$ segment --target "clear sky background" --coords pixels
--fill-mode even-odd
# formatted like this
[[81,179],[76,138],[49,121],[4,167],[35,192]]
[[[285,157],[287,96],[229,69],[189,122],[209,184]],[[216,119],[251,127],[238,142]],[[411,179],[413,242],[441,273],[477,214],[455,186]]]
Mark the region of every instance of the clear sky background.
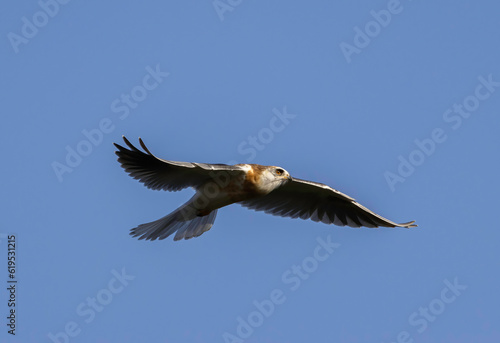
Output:
[[[5,1],[0,5],[1,63],[2,222],[0,228],[0,342],[500,342],[499,300],[500,232],[498,227],[500,91],[500,4],[493,1],[278,1],[193,1],[107,2],[30,0],[21,2]],[[125,173],[117,163],[112,142],[119,142],[124,134],[135,144],[140,135],[153,153],[165,159],[215,163],[253,163],[284,166],[293,176],[329,184],[385,217],[398,222],[417,220],[418,229],[354,229],[271,216],[234,205],[220,210],[213,229],[192,241],[139,241],[128,236],[130,228],[163,217],[192,196],[192,189],[176,193],[151,191]],[[16,236],[16,336],[8,334],[7,234]]]

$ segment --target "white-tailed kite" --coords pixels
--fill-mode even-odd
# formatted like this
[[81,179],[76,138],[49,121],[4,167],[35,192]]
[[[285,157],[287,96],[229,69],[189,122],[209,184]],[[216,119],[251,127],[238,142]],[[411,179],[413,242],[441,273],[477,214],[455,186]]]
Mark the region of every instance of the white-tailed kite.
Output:
[[294,178],[283,168],[275,166],[264,166],[256,164],[241,164],[231,165],[182,162],[163,160],[153,155],[139,137],[140,144],[145,152],[141,151],[134,146],[123,136],[125,142],[129,149],[116,144],[118,160],[129,175],[143,183],[146,187],[156,190],[177,191],[189,187],[196,189],[195,195],[183,205],[171,213],[153,222],[142,224],[130,231],[132,236],[147,240],[164,239],[176,232],[173,240],[188,239],[199,236],[212,227],[219,208],[236,203],[254,210],[285,217],[306,219],[340,226],[361,227],[416,227],[414,221],[398,224],[382,217],[358,203],[352,198],[324,184]]

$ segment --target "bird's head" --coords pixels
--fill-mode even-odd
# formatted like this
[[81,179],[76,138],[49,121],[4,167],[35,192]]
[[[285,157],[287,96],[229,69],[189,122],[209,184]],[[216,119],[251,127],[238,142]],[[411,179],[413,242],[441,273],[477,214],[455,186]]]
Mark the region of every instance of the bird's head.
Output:
[[261,176],[261,187],[266,189],[267,192],[270,192],[275,189],[280,187],[288,182],[292,179],[289,173],[284,169],[280,167],[274,166],[268,166],[263,172]]
[[287,182],[292,179],[289,173],[289,172],[284,169],[280,167],[275,166],[271,166],[268,170],[274,175],[275,179],[282,181]]

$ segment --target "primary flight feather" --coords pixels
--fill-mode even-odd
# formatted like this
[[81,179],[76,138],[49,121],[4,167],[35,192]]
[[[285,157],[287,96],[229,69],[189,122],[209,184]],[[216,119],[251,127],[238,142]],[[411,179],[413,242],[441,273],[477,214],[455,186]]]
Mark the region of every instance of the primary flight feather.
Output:
[[175,233],[174,240],[187,239],[198,236],[212,227],[219,208],[236,203],[251,209],[279,216],[306,219],[340,226],[361,227],[416,227],[414,221],[398,224],[380,216],[358,203],[352,198],[324,184],[293,178],[285,169],[275,166],[264,166],[256,164],[239,164],[233,165],[179,162],[160,159],[151,153],[139,137],[139,142],[144,152],[138,149],[123,137],[128,149],[115,143],[117,149],[118,161],[128,174],[143,183],[146,187],[156,190],[177,191],[189,187],[196,189],[195,195],[183,205],[171,213],[153,222],[142,224],[130,231],[132,236],[147,240],[164,239]]

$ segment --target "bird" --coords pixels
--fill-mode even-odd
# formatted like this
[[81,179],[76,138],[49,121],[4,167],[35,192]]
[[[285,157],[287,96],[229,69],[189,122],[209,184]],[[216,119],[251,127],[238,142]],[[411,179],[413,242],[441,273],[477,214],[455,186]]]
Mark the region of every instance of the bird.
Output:
[[357,202],[347,195],[325,184],[305,180],[293,177],[283,167],[254,164],[239,164],[231,165],[172,161],[159,158],[152,154],[140,137],[138,142],[144,151],[138,150],[125,136],[121,136],[128,148],[115,143],[117,159],[121,166],[130,176],[144,184],[148,188],[154,190],[177,191],[190,187],[194,188],[196,192],[187,202],[169,214],[157,220],[139,225],[130,231],[130,235],[141,240],[162,240],[175,233],[174,241],[198,237],[213,226],[218,209],[236,203],[253,210],[260,211],[277,216],[304,219],[340,226],[377,228],[378,227],[395,227],[412,228],[417,226],[414,221],[397,224],[375,213]]

